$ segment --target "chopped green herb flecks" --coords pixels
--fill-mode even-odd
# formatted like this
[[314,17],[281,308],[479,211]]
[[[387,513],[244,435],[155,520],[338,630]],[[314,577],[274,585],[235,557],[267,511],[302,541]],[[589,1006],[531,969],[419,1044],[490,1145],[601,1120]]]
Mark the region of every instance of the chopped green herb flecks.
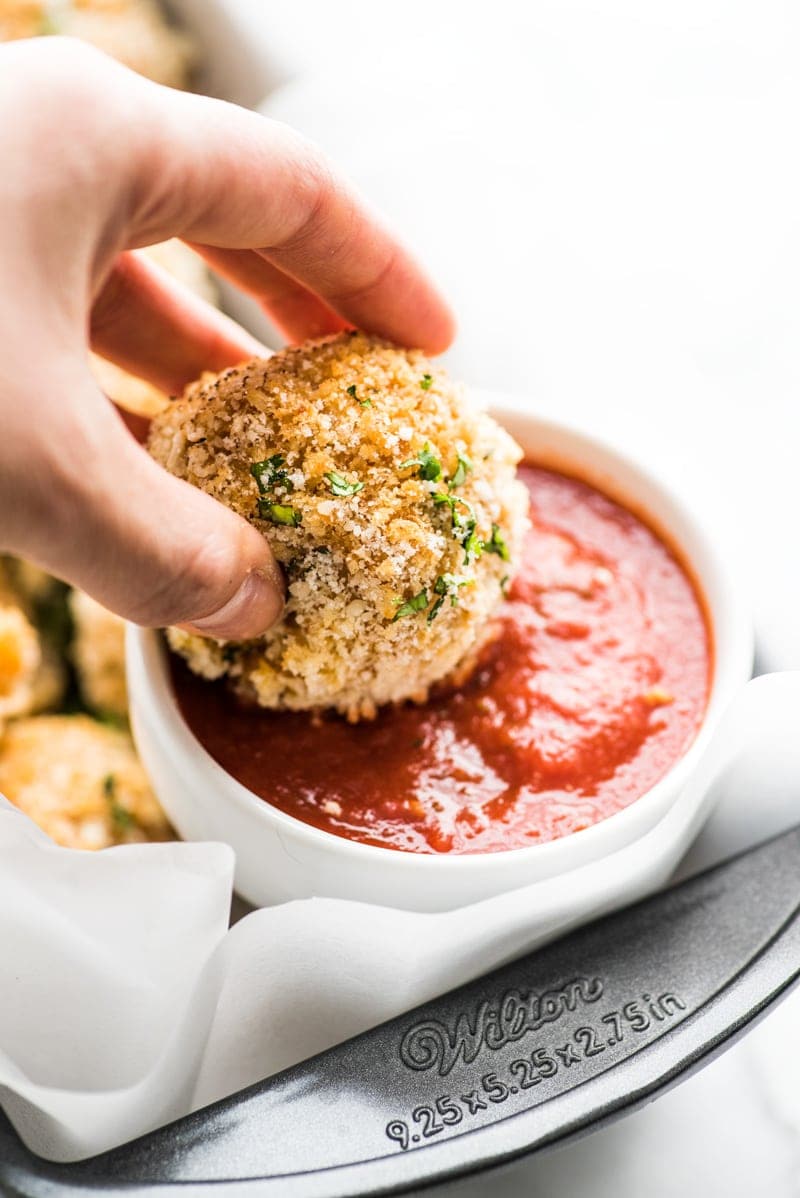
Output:
[[125,830],[135,826],[136,821],[133,815],[119,803],[117,797],[116,778],[114,774],[109,774],[104,777],[102,785],[104,798],[108,801],[111,818],[115,825],[121,830]]
[[[473,507],[468,501],[452,494],[436,493],[434,497],[434,503],[438,506],[447,505],[450,510],[453,535],[463,545],[465,552],[464,564],[468,564],[481,556],[483,545],[476,531],[477,521]],[[466,515],[459,509],[466,508]]]
[[510,580],[510,576],[507,574],[500,579],[500,588],[502,593],[505,598],[508,594],[508,588]]
[[302,523],[302,514],[292,506],[281,504],[265,499],[259,499],[258,504],[259,515],[277,525],[296,527]]
[[393,618],[393,622],[403,617],[413,615],[428,609],[426,619],[428,624],[432,623],[449,596],[452,606],[458,606],[458,592],[463,586],[473,585],[474,580],[447,573],[438,576],[433,585],[431,596],[425,588],[408,601],[396,600],[399,606]]
[[331,490],[334,495],[339,497],[355,495],[363,489],[364,485],[362,482],[358,481],[351,483],[342,475],[335,471],[329,471],[324,476],[329,484]]
[[444,596],[439,596],[430,609],[427,615],[427,623],[431,624],[438,614],[445,601]]
[[483,543],[473,528],[473,530],[468,535],[464,542],[465,555],[464,564],[468,564],[480,558],[483,550]]
[[392,620],[393,623],[404,617],[414,615],[425,609],[428,605],[429,600],[427,590],[423,589],[411,599],[407,601],[397,600],[398,606]]
[[293,506],[276,501],[274,493],[276,488],[281,488],[287,492],[293,492],[294,486],[285,468],[285,457],[281,454],[276,454],[264,460],[250,464],[250,472],[258,485],[259,497],[256,503],[259,517],[278,525],[297,526],[301,523],[302,516]]
[[362,408],[372,408],[373,406],[372,401],[368,398],[358,399],[357,388],[355,384],[352,384],[346,388],[347,394],[357,401]]
[[465,586],[472,585],[474,580],[460,577],[447,573],[437,577],[432,590],[438,597],[428,613],[427,620],[429,624],[435,619],[448,596],[451,602],[451,606],[458,606],[458,591]]
[[473,465],[469,458],[459,452],[457,454],[457,468],[449,482],[449,488],[452,490],[462,485],[465,481],[468,474],[473,470]]
[[410,459],[400,464],[399,469],[403,470],[414,466],[418,466],[418,475],[422,480],[436,482],[442,478],[442,468],[440,460],[436,457],[430,444],[427,441],[416,457]]
[[275,454],[265,460],[253,463],[250,467],[250,473],[255,478],[259,492],[263,496],[278,487],[282,487],[291,492],[294,488],[285,468],[285,457],[281,454]]
[[438,595],[451,597],[451,606],[456,606],[458,601],[458,591],[465,586],[473,585],[474,580],[447,573],[438,577],[434,584],[434,592]]
[[496,554],[504,561],[510,561],[510,552],[505,539],[498,525],[493,523],[491,536],[490,540],[484,543],[483,547],[486,552]]
[[424,390],[428,391],[431,387],[433,382],[433,378],[431,374],[425,373],[420,381],[420,387]]

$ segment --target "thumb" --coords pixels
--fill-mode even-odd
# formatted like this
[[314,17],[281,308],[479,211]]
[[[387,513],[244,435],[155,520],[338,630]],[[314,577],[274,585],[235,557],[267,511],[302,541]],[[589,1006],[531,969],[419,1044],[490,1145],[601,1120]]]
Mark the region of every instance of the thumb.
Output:
[[[47,438],[47,446],[59,445],[37,469],[27,469],[5,510],[10,516],[4,538],[11,550],[33,559],[51,572],[82,588],[107,607],[135,623],[150,626],[178,624],[219,639],[245,639],[261,634],[280,616],[283,606],[283,579],[266,539],[252,526],[206,494],[165,472],[132,437],[108,401],[88,384],[93,392],[86,403],[70,406],[68,426]],[[32,454],[39,459],[47,452],[38,438]]]

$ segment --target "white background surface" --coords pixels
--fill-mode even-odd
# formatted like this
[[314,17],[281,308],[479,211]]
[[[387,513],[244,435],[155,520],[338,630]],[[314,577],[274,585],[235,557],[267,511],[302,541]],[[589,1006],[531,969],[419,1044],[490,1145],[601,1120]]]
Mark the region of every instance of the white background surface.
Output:
[[687,0],[476,4],[301,0],[286,6],[250,0],[236,0],[289,80],[270,97],[267,110],[314,136],[348,169],[428,261],[456,304],[462,331],[451,357],[453,368],[472,383],[526,392],[538,407],[568,414],[654,462],[708,507],[717,507],[753,578],[764,661],[771,667],[800,665],[800,632],[794,615],[800,595],[800,555],[794,552],[794,511],[798,511],[797,396],[800,373],[796,342],[800,272],[800,178],[797,147],[800,122],[800,8],[767,0]]
[[[314,136],[347,168],[429,262],[457,305],[462,331],[450,357],[453,370],[474,383],[525,392],[541,410],[569,415],[653,464],[714,517],[753,594],[761,668],[800,667],[800,515],[798,301],[800,293],[800,8],[770,0],[555,0],[530,4],[430,2],[228,0],[229,13],[253,34],[272,90],[266,110]],[[460,1185],[456,1193],[610,1198],[791,1197],[800,1194],[800,1102],[795,1094],[800,1058],[800,999],[794,998],[720,1061],[644,1111],[577,1144],[494,1177]]]

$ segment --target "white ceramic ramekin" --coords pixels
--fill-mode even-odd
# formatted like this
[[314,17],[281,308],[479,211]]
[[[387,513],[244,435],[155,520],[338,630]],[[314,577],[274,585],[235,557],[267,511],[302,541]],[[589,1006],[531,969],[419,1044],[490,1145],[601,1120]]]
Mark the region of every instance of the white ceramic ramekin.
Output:
[[721,713],[750,675],[753,650],[751,623],[741,604],[740,591],[717,552],[713,538],[669,490],[625,456],[569,426],[538,418],[524,399],[491,395],[484,397],[496,418],[516,437],[530,460],[578,475],[642,515],[674,546],[690,568],[705,600],[713,632],[715,666],[710,700],[702,727],[688,751],[660,781],[630,806],[589,828],[548,843],[498,853],[457,856],[412,854],[357,843],[316,829],[269,805],[235,780],[214,761],[185,724],[170,687],[164,644],[159,632],[132,627],[128,629],[127,663],[132,722],[137,745],[158,797],[179,833],[186,839],[227,841],[236,851],[236,888],[250,902],[261,905],[314,896],[340,897],[412,910],[435,911],[447,910],[567,872],[603,858],[643,837],[667,813],[692,777]]

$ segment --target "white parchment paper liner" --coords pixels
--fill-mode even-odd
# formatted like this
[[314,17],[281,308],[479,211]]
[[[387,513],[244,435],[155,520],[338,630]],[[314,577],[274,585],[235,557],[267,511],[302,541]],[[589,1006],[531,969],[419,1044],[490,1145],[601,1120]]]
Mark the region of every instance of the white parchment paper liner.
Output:
[[25,817],[5,803],[0,811],[0,1101],[23,1139],[39,1155],[65,1162],[96,1154],[243,1087],[475,976],[602,912],[640,896],[665,883],[719,794],[723,795],[693,861],[698,866],[772,834],[800,818],[796,787],[800,776],[800,673],[761,677],[747,686],[726,716],[694,781],[658,826],[639,841],[591,866],[455,911],[429,916],[337,900],[313,899],[255,912],[227,930],[234,855],[221,844],[173,844],[121,847],[93,854],[58,848]]

